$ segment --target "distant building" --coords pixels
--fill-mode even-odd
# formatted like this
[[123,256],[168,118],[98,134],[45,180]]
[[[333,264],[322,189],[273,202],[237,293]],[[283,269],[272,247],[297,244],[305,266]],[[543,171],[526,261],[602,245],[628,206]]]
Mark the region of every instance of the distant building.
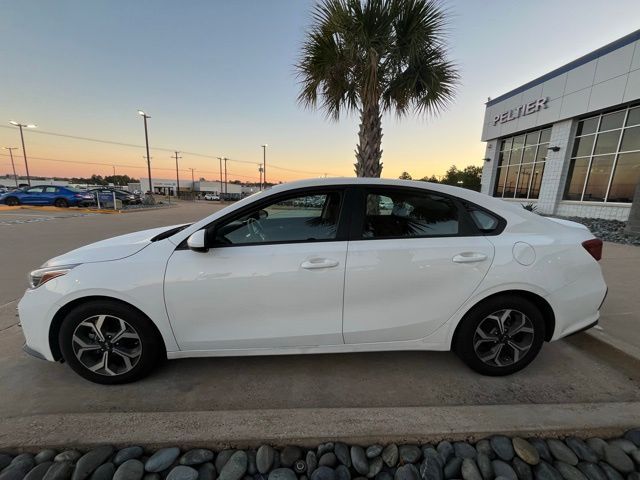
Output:
[[[201,193],[214,193],[222,197],[235,200],[242,198],[242,185],[231,183],[227,183],[225,188],[225,184],[218,181],[199,181],[193,182],[190,180],[184,180],[180,179],[180,193],[190,192]],[[154,194],[174,196],[176,191],[177,183],[176,179],[166,179],[152,178]],[[143,193],[149,190],[148,179],[141,177],[139,187]]]

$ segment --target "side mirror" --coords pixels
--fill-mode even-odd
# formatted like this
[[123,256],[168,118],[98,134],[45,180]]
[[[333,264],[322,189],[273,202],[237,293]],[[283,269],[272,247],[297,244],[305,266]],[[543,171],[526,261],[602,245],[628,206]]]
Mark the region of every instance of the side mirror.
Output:
[[190,250],[201,252],[206,252],[209,250],[206,244],[206,231],[204,228],[193,233],[187,240],[187,244]]

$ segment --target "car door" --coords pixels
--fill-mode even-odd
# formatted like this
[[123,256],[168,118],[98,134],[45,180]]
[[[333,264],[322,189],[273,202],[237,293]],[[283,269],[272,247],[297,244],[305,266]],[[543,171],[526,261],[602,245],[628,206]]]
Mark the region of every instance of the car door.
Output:
[[212,246],[205,252],[193,251],[187,248],[178,248],[168,261],[165,278],[165,303],[180,350],[205,350],[298,347],[342,344],[342,301],[347,244],[342,206],[345,194],[341,189],[305,190],[251,205],[216,222],[207,229],[207,242]]
[[20,197],[20,202],[25,204],[32,205],[38,205],[44,203],[43,194],[44,187],[40,186],[33,187],[28,187]]
[[54,186],[45,186],[43,192],[41,195],[41,204],[46,205],[53,205],[56,198],[60,196],[58,195],[59,191],[59,188]]
[[490,267],[494,253],[493,245],[475,230],[459,202],[452,197],[421,189],[388,187],[363,189],[353,222],[352,239],[349,243],[345,279],[344,314],[344,339],[347,344],[416,340],[429,335],[449,319],[479,285]]

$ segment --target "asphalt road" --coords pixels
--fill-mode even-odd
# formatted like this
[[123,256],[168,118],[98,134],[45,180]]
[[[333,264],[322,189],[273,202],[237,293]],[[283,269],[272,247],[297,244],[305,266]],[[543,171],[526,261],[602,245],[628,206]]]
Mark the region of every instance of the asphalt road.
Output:
[[[506,378],[483,377],[471,372],[451,353],[417,352],[195,359],[169,361],[150,377],[136,384],[108,387],[94,385],[81,379],[65,366],[32,359],[21,351],[22,335],[15,314],[16,301],[25,287],[27,271],[51,257],[90,242],[135,230],[192,221],[205,216],[217,207],[211,204],[197,203],[162,210],[114,215],[64,216],[50,220],[1,223],[8,215],[0,213],[0,350],[0,418],[40,414],[128,412],[159,412],[305,408],[423,407],[436,406],[589,403],[640,401],[640,368],[607,356],[600,345],[574,339],[545,345],[539,358],[523,372]],[[38,213],[44,218],[61,214]],[[30,217],[33,211],[22,213]]]

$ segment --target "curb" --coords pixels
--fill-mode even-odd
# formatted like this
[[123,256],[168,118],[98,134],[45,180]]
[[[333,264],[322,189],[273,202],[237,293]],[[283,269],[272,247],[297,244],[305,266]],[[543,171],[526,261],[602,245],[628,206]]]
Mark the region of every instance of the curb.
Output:
[[109,443],[117,447],[140,444],[148,448],[160,448],[166,446],[224,448],[254,448],[264,443],[279,446],[290,444],[311,447],[326,441],[342,441],[347,443],[366,445],[374,443],[427,443],[442,440],[477,440],[494,434],[555,437],[574,435],[584,438],[594,436],[607,438],[620,435],[638,422],[640,415],[640,402],[622,402],[618,403],[539,404],[431,407],[304,409],[253,410],[198,412],[115,413],[40,415],[3,419],[3,428],[0,434],[0,448],[22,451],[34,451],[45,447],[58,448],[88,448]]

